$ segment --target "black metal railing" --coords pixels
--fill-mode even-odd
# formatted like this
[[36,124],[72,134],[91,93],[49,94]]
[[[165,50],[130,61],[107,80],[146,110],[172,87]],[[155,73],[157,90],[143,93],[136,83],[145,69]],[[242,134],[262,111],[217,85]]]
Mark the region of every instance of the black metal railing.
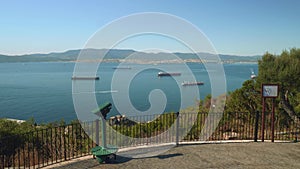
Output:
[[38,129],[32,132],[14,136],[6,137],[0,139],[1,150],[0,159],[1,157],[0,168],[40,168],[45,166],[79,157],[86,155],[90,153],[90,149],[95,145],[91,139],[86,134],[82,128],[80,123],[76,123],[57,127],[42,129]]
[[[217,140],[253,140],[261,138],[261,118],[259,114],[243,113],[166,113],[168,114],[127,117],[121,116],[113,117],[102,124],[102,120],[98,120],[90,122],[79,122],[57,127],[45,128],[40,128],[37,126],[35,131],[23,134],[0,138],[0,168],[38,168],[80,157],[90,154],[90,149],[97,145],[110,146],[115,146],[121,148],[155,144],[170,143],[174,143],[179,144],[183,142]],[[274,136],[274,140],[291,141],[297,141],[298,134],[300,130],[294,122],[290,120],[284,120],[280,115],[276,116]],[[266,116],[264,136],[266,140],[271,140],[270,114],[266,114]],[[105,124],[105,132],[103,129],[103,124]]]

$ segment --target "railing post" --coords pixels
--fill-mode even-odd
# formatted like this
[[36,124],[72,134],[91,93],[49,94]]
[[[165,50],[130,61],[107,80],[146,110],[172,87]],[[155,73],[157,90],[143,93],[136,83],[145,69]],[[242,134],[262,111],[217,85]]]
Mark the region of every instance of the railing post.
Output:
[[106,141],[106,120],[104,118],[100,118],[102,119],[102,143],[104,148],[108,147],[107,146]]
[[[21,161],[20,155],[21,157],[20,153],[21,153],[20,149],[22,148],[18,148],[18,168],[22,167],[21,166],[20,162],[21,164],[20,160]],[[4,161],[4,156],[3,159]]]
[[[41,148],[42,151],[41,155],[42,153],[42,166],[46,165],[45,164],[45,160],[44,162],[45,158],[44,160],[45,156],[45,150],[42,148],[44,147]],[[42,129],[41,132],[41,143],[43,147],[45,143],[44,142],[44,129]]]
[[31,165],[30,161],[31,163],[30,154],[30,149],[31,151],[29,143],[30,137],[28,133],[26,137],[25,135],[23,136],[27,139],[25,139],[27,143],[27,156],[28,160],[27,158],[28,164],[29,169]]
[[261,131],[262,139],[261,137],[262,142],[264,142],[264,138],[265,126],[265,102],[266,98],[264,96],[262,99],[263,104],[262,102],[263,106],[262,113],[262,118]]
[[3,155],[1,155],[1,168],[5,168],[5,156]]
[[259,115],[259,111],[256,111],[255,118],[255,124],[254,137],[254,142],[257,142],[258,136],[258,125]]
[[96,125],[95,133],[96,139],[96,145],[99,146],[99,119],[98,119],[95,121]]
[[62,137],[63,135],[63,140],[64,144],[63,142],[64,148],[63,147],[64,155],[64,160],[67,161],[67,150],[66,146],[67,147],[66,140],[65,136],[66,138],[66,132],[65,134],[66,130],[66,127],[68,126],[64,125],[63,128],[65,130],[61,131],[63,132],[62,135],[63,133]]
[[271,141],[274,142],[274,128],[275,116],[274,118],[275,114],[275,104],[274,106],[275,102],[275,98],[272,98],[272,107],[271,122]]
[[177,112],[176,115],[176,146],[179,146],[179,112]]
[[294,131],[295,131],[294,135],[295,134],[294,142],[297,142],[298,140],[298,134],[300,131],[300,129],[298,132],[299,127],[298,129],[298,120],[296,120],[295,122],[294,120],[294,125],[293,125],[294,127],[296,122],[296,127]]
[[35,143],[34,132],[31,132],[32,146],[33,151],[32,149],[33,164],[33,168],[35,168],[35,162],[36,164],[35,157],[35,148],[36,150]]

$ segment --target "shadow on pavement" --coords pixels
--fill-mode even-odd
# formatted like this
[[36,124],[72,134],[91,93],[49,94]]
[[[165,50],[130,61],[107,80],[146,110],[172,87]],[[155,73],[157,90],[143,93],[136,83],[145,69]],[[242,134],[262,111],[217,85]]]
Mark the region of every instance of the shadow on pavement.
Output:
[[183,154],[179,153],[173,153],[175,154],[170,154],[160,155],[149,157],[133,158],[126,157],[122,156],[117,156],[117,159],[114,161],[109,162],[109,164],[118,164],[125,163],[133,159],[147,159],[152,158],[165,159],[179,156],[183,156]]

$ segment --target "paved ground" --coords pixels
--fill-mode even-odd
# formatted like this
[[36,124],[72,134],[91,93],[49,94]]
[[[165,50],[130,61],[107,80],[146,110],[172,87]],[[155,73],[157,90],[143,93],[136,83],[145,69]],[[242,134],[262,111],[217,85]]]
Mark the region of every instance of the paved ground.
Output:
[[156,169],[173,168],[181,169],[204,168],[256,168],[296,168],[300,168],[300,143],[262,143],[260,142],[256,143],[253,142],[249,143],[235,143],[213,144],[186,145],[173,148],[165,153],[153,157],[143,158],[137,158],[135,159],[118,156],[116,162],[109,164],[98,164],[98,162],[90,156],[79,159],[67,164],[60,164],[51,168],[62,169],[80,169],[84,168],[101,169],[112,169],[123,168],[130,169],[134,168],[141,169],[145,168],[150,169]]

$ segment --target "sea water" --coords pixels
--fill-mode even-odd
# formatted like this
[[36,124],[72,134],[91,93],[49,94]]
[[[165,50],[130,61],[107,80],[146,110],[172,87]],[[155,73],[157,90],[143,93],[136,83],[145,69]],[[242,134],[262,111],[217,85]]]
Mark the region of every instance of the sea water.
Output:
[[[38,62],[36,63],[0,63],[0,118],[12,118],[25,120],[33,117],[37,123],[43,123],[57,121],[63,119],[68,122],[77,118],[73,103],[72,94],[72,83],[77,83],[71,80],[75,63],[69,62]],[[188,95],[194,93],[195,87],[199,90],[199,96],[192,99],[203,99],[212,91],[208,72],[214,70],[207,70],[203,64],[197,63],[187,63],[188,67],[192,72],[196,81],[202,81],[205,85],[199,86],[181,86],[181,82],[190,79],[188,71],[182,70],[182,64],[129,64],[127,69],[114,69],[119,63],[101,63],[97,73],[101,80],[95,80],[95,87],[94,94],[99,105],[110,101],[113,105],[110,115],[121,114],[125,113],[115,107],[112,95],[116,96],[121,95],[126,96],[127,100],[115,104],[131,103],[137,112],[135,113],[148,111],[151,106],[149,96],[153,90],[162,91],[167,101],[165,107],[164,112],[175,112],[180,110],[180,104],[182,101],[181,94],[182,92]],[[251,70],[257,73],[257,64],[243,63],[237,63],[233,64],[223,64],[226,80],[227,92],[241,87],[243,82],[249,79],[251,74]],[[132,74],[138,70],[143,70],[135,74],[130,80],[129,87],[124,89],[114,90],[112,83],[126,81],[127,75]],[[157,75],[161,68],[181,73],[181,76],[175,77],[158,77]],[[117,72],[119,73],[118,79],[112,79]],[[153,103],[155,108],[155,101],[160,102],[160,99],[154,99]],[[122,87],[128,84],[117,83]],[[91,113],[89,109],[86,113]]]

